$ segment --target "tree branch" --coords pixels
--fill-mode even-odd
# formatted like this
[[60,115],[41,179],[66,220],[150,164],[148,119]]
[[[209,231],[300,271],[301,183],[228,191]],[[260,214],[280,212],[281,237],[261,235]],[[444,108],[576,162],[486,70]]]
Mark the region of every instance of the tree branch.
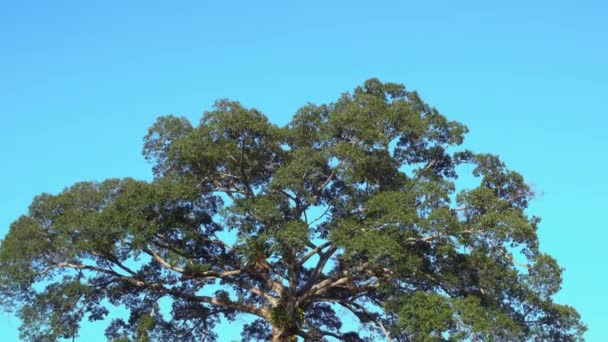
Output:
[[363,322],[365,322],[364,319],[368,318],[372,320],[380,329],[389,342],[393,341],[388,331],[382,322],[378,314],[371,313],[362,305],[352,302],[339,301],[338,303],[350,310],[354,314]]
[[319,278],[322,273],[322,271],[326,264],[334,253],[337,251],[337,247],[332,246],[325,252],[319,252],[320,259],[315,268],[311,273],[308,280],[307,280],[306,284],[303,288],[299,293],[304,293],[308,291],[313,287],[315,283]]
[[233,309],[249,313],[265,319],[269,319],[269,312],[267,307],[263,307],[259,308],[251,304],[246,303],[234,302],[228,299],[206,296],[195,295],[182,291],[166,287],[159,283],[150,283],[130,277],[124,276],[114,271],[105,269],[94,265],[77,264],[65,262],[50,265],[38,274],[44,274],[55,268],[70,268],[80,270],[89,270],[111,275],[118,279],[131,284],[137,287],[145,288],[157,291],[161,293],[166,293],[176,297],[198,302],[202,302],[226,308]]
[[315,223],[319,221],[328,213],[331,208],[330,204],[329,206],[328,204],[327,207],[323,213],[318,217],[313,220],[309,223],[307,223],[309,227],[313,225]]
[[316,254],[320,252],[325,248],[332,245],[332,242],[329,241],[315,247],[304,256],[298,263],[299,266],[301,266],[309,259]]
[[148,255],[152,256],[153,260],[160,264],[161,266],[165,268],[176,272],[182,274],[184,273],[184,269],[179,267],[172,266],[171,264],[166,261],[155,252],[152,250],[147,248],[142,250]]

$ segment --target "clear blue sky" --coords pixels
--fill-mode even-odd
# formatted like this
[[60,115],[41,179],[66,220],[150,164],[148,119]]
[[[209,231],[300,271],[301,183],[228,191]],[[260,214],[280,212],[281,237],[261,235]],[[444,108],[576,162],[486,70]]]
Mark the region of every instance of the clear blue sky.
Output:
[[[0,0],[0,237],[5,234],[11,221],[26,211],[32,197],[41,192],[55,193],[76,181],[123,177],[150,178],[149,167],[140,155],[143,134],[158,115],[173,113],[196,120],[217,98],[228,97],[264,111],[275,123],[285,124],[298,107],[308,102],[327,102],[371,77],[405,84],[450,118],[466,123],[471,130],[466,145],[475,150],[500,154],[509,166],[523,173],[540,194],[531,211],[544,218],[540,228],[541,249],[554,255],[567,270],[558,300],[576,307],[589,327],[588,341],[608,341],[608,301],[606,275],[608,192],[607,170],[608,127],[608,4],[603,1],[363,1],[303,1],[288,5],[289,1],[191,1],[173,5],[166,1],[15,1]],[[17,340],[17,318],[0,316],[0,335],[3,341]],[[80,340],[100,341],[92,336]]]

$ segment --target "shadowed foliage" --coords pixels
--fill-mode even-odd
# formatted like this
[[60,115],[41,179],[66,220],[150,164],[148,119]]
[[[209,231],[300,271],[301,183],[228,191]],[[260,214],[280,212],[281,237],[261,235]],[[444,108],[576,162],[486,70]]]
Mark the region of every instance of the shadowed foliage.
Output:
[[[473,153],[459,147],[468,128],[446,118],[401,85],[371,79],[329,105],[305,105],[284,128],[273,124],[260,112],[223,99],[195,125],[184,118],[166,116],[158,118],[144,139],[144,155],[153,165],[155,178],[149,182],[127,178],[77,183],[57,195],[41,194],[34,199],[27,214],[14,221],[0,248],[0,299],[5,310],[16,309],[22,321],[21,338],[33,341],[52,341],[77,336],[81,321],[106,319],[112,307],[122,307],[128,316],[111,320],[105,334],[111,341],[217,341],[217,323],[246,315],[250,317],[242,332],[243,340],[442,341],[580,341],[585,328],[574,308],[553,302],[552,296],[560,289],[562,270],[551,256],[541,253],[536,231],[540,219],[525,212],[533,193],[520,174],[510,170],[494,155]],[[459,170],[471,170],[477,183],[463,189],[456,181]]]

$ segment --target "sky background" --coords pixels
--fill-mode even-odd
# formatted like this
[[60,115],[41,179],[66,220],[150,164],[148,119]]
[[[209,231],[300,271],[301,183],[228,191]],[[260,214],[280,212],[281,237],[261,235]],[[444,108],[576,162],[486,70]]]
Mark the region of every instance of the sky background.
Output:
[[[11,222],[25,212],[33,197],[42,192],[57,193],[74,182],[119,177],[151,178],[150,167],[141,156],[142,138],[157,116],[171,113],[188,117],[195,123],[217,98],[230,98],[260,109],[276,124],[285,124],[299,107],[308,102],[327,103],[371,77],[404,84],[449,118],[468,124],[470,131],[465,145],[475,151],[499,154],[510,167],[522,173],[539,194],[530,212],[543,218],[539,232],[542,250],[555,256],[565,269],[563,288],[556,300],[576,307],[589,327],[587,341],[608,341],[608,304],[606,272],[608,193],[607,169],[608,29],[608,4],[604,1],[352,1],[247,1],[158,1],[0,1],[0,237],[5,235]],[[9,315],[0,314],[1,341],[18,341],[18,320]],[[99,328],[85,327],[80,341],[103,341]],[[232,327],[233,336],[238,336],[238,328]]]

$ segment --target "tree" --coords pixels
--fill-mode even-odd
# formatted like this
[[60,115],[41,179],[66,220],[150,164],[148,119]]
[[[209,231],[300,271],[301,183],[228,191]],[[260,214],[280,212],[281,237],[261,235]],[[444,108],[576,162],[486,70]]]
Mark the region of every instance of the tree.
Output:
[[[21,338],[34,341],[50,341],[77,336],[80,321],[105,319],[109,305],[124,306],[129,312],[128,321],[114,318],[105,333],[113,341],[146,340],[214,341],[218,336],[213,327],[222,319],[232,320],[242,313],[256,318],[243,328],[244,340],[366,341],[382,339],[397,341],[485,340],[492,341],[580,341],[585,328],[574,308],[553,302],[552,296],[560,289],[562,270],[551,256],[541,253],[536,233],[540,219],[525,212],[533,193],[520,174],[510,170],[494,155],[473,153],[459,147],[468,128],[446,118],[401,85],[371,79],[330,105],[304,105],[284,128],[276,126],[258,111],[227,100],[218,101],[196,127],[183,117],[161,116],[146,134],[143,155],[153,164],[154,180],[149,182],[127,178],[77,183],[57,195],[41,194],[34,199],[27,214],[14,221],[0,248],[0,298],[5,309],[19,308]],[[471,170],[479,184],[461,190],[456,180],[461,170]],[[369,332],[343,331],[343,316],[347,313]],[[158,303],[168,298],[169,308]]]

